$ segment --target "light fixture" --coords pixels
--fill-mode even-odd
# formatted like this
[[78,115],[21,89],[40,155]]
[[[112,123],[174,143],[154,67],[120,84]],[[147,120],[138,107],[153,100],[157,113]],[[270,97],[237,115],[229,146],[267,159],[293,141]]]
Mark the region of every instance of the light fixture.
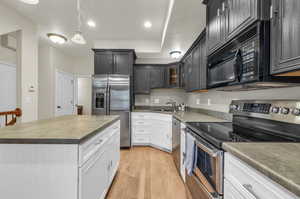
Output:
[[96,23],[92,20],[89,20],[87,23],[88,26],[93,28],[96,27]]
[[144,27],[147,28],[151,28],[152,27],[152,23],[149,21],[145,21],[144,23]]
[[177,50],[175,51],[171,51],[170,54],[173,59],[177,59],[181,56],[182,52]]
[[64,36],[59,34],[53,33],[48,33],[47,35],[50,40],[54,43],[59,44],[63,44],[67,42],[67,38]]
[[83,36],[81,30],[81,15],[80,4],[80,0],[77,0],[77,4],[78,20],[78,29],[75,33],[75,34],[71,39],[73,43],[74,41],[74,43],[83,45],[86,44],[86,41]]
[[74,43],[83,45],[86,44],[86,41],[83,36],[81,32],[79,31],[77,31],[74,36],[73,36],[71,40],[74,42]]
[[27,4],[35,5],[39,3],[39,0],[18,0],[20,1]]

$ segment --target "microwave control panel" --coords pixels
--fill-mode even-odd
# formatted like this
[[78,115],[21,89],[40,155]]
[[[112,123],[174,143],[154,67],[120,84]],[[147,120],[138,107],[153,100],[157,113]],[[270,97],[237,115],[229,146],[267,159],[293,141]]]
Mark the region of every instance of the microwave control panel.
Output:
[[243,63],[242,70],[242,76],[241,81],[243,82],[247,82],[255,80],[258,78],[258,74],[257,55],[257,51],[259,44],[259,42],[257,38],[255,38],[250,40],[249,40],[242,45],[240,49],[241,49],[242,57],[242,65]]

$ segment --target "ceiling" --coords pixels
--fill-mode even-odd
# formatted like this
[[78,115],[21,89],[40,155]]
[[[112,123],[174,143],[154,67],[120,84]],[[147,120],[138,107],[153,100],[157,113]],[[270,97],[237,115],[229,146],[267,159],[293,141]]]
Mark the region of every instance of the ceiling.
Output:
[[[87,45],[77,45],[71,42],[70,39],[77,29],[76,0],[40,0],[39,5],[28,5],[23,3],[18,0],[0,0],[0,1],[16,10],[21,14],[31,19],[34,23],[38,24],[39,34],[42,41],[50,42],[45,35],[50,32],[63,34],[70,40],[65,45],[54,45],[61,49],[67,54],[74,56],[86,56],[91,52],[90,48],[125,48],[129,49],[133,48],[137,51],[138,58],[146,62],[156,60],[157,62],[170,61],[170,57],[169,52],[173,50],[180,50],[184,53],[204,28],[206,19],[205,7],[200,0],[98,0],[81,0],[83,17],[82,31],[87,40]],[[96,28],[91,28],[86,25],[88,19],[94,20],[97,24]],[[143,25],[146,20],[152,21],[153,27],[147,30]]]

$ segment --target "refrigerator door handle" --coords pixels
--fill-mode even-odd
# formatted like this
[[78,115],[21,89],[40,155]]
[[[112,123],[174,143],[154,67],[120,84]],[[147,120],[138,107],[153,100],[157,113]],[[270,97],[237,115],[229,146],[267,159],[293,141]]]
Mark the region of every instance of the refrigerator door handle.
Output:
[[107,115],[110,115],[110,111],[111,101],[111,86],[108,86],[107,93]]

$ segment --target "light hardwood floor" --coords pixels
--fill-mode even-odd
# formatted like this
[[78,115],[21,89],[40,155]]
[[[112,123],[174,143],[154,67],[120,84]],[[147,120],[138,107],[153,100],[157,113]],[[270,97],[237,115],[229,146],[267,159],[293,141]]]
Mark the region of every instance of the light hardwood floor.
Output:
[[110,190],[106,198],[107,199],[187,199],[185,187],[177,171],[171,155],[165,152],[148,147],[135,147],[129,150],[121,150],[121,160],[118,173]]

